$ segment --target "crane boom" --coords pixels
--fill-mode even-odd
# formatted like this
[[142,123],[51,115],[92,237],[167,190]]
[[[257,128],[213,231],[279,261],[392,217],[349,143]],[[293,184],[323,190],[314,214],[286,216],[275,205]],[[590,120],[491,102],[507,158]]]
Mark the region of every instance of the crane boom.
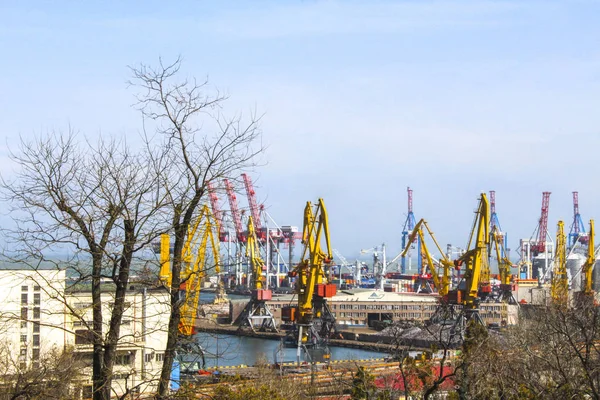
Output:
[[556,244],[553,273],[551,283],[551,296],[554,304],[566,306],[568,303],[568,281],[566,261],[566,251],[567,247],[563,221],[559,221],[557,227]]
[[232,185],[228,179],[224,179],[223,181],[225,185],[233,220],[236,233],[236,238],[239,243],[246,243],[246,236],[243,230],[241,219],[236,196]]
[[[307,202],[304,212],[303,235],[303,251],[301,260],[290,275],[297,276],[298,314],[298,346],[304,345],[316,337],[327,338],[335,328],[335,320],[327,305],[326,298],[334,296],[337,288],[334,284],[328,284],[325,275],[326,271],[333,263],[332,249],[330,239],[328,217],[323,199],[319,199],[314,209],[311,202]],[[318,333],[313,323],[316,318],[321,325]],[[322,248],[322,237],[325,237],[325,252]]]
[[[417,238],[420,240],[421,248],[423,254],[426,260],[432,275],[433,282],[436,289],[441,296],[445,296],[448,292],[450,287],[450,269],[454,264],[448,259],[441,248],[427,222],[423,218],[417,222],[417,223],[408,239],[408,245],[406,246],[401,254],[402,257],[406,255],[410,248],[412,242]],[[439,272],[432,257],[427,247],[423,230],[424,226],[430,236],[442,257],[439,262],[443,268],[443,272],[442,279],[439,278]]]
[[255,191],[250,177],[246,173],[241,174],[243,179],[246,191],[251,213],[254,223],[255,230],[257,237],[261,240],[266,240],[266,235],[263,231],[261,222],[260,217],[259,208],[257,204]]
[[548,223],[549,203],[550,196],[551,192],[543,192],[541,215],[539,220],[538,229],[538,234],[536,242],[532,247],[532,251],[534,255],[545,252],[546,248],[546,239],[548,234],[547,227]]
[[[218,243],[215,233],[217,224],[208,206],[204,204],[198,217],[190,227],[188,231],[186,241],[182,250],[182,259],[184,267],[181,276],[182,288],[185,294],[184,300],[180,309],[181,316],[178,329],[180,334],[187,337],[195,334],[195,321],[198,309],[201,279],[205,276],[207,269],[207,249],[209,242],[212,250],[213,266],[217,275],[220,271],[220,265]],[[170,238],[168,234],[162,234],[161,239],[161,269],[160,276],[163,283],[171,282],[170,252],[169,245]]]
[[588,296],[593,296],[593,268],[595,261],[595,238],[594,221],[592,218],[589,223],[589,236],[587,257],[582,269],[585,278],[584,289],[584,294]]
[[215,187],[211,181],[207,182],[207,187],[213,215],[216,223],[218,227],[219,237],[220,242],[228,242],[229,240],[228,234],[223,224],[223,215],[222,211],[219,206],[219,202]]
[[465,297],[463,302],[463,306],[469,319],[471,313],[477,312],[478,308],[478,296],[479,282],[484,261],[484,256],[489,244],[489,221],[490,209],[486,194],[482,193],[480,197],[479,205],[476,211],[476,216],[473,227],[471,231],[471,237],[469,241],[469,249],[475,238],[474,246],[460,257],[457,261],[457,265],[466,264],[466,269],[464,274],[465,286]]
[[260,250],[258,245],[258,241],[254,225],[254,221],[252,215],[248,219],[248,233],[246,251],[246,255],[250,262],[252,271],[252,278],[251,289],[256,290],[260,290],[265,289],[265,283],[262,277],[263,268],[266,269],[265,263],[260,256]]

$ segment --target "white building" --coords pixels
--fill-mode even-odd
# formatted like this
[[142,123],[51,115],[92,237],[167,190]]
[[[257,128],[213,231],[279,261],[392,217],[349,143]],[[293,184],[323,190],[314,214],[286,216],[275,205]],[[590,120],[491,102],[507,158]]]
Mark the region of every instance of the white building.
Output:
[[[83,375],[90,379],[77,383],[74,397],[91,397],[92,355],[91,333],[92,321],[92,298],[89,286],[82,285],[67,289],[65,270],[0,270],[0,326],[4,327],[0,335],[9,353],[18,354],[19,368],[38,367],[41,355],[53,348],[58,350],[73,349],[83,367]],[[169,315],[169,294],[162,288],[148,289],[132,285],[126,296],[118,349],[115,362],[112,386],[115,395],[123,394],[128,389],[135,388],[134,392],[150,392],[155,390],[162,365],[167,339],[167,330]],[[107,288],[102,297],[104,334],[108,329],[113,301],[114,287]]]

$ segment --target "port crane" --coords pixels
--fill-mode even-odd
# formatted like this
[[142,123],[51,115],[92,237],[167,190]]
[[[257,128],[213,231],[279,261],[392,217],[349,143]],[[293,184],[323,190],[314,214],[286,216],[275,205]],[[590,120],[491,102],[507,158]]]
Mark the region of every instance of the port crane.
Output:
[[567,260],[566,253],[567,248],[566,237],[564,230],[564,223],[562,220],[558,222],[557,228],[555,252],[553,272],[551,282],[551,296],[554,304],[565,307],[568,305],[568,281],[566,261]]
[[532,253],[535,256],[546,251],[546,242],[549,235],[547,227],[548,223],[549,204],[550,196],[551,192],[543,192],[541,214],[538,225],[537,230],[537,238],[531,247]]
[[[512,263],[508,257],[507,252],[504,247],[504,239],[505,237],[500,230],[498,225],[493,225],[490,234],[490,247],[493,242],[498,263],[500,281],[498,297],[501,301],[513,304],[518,304],[513,295],[513,285],[511,280],[512,276],[511,271]],[[489,248],[488,255],[491,256],[492,251]]]
[[262,226],[260,215],[260,211],[265,207],[261,204],[259,208],[256,199],[256,194],[250,176],[242,172],[241,176],[243,180],[250,208],[250,212],[254,222],[254,229],[256,236],[261,243],[266,241],[268,232]]
[[[327,213],[323,199],[319,199],[314,208],[311,202],[307,202],[304,212],[303,233],[303,251],[300,263],[288,274],[296,279],[296,290],[298,301],[297,308],[293,307],[282,310],[288,320],[296,320],[295,313],[297,309],[296,336],[299,359],[301,348],[309,354],[308,348],[326,347],[326,341],[335,331],[335,318],[331,312],[327,303],[327,298],[333,297],[336,292],[336,285],[328,283],[326,276],[333,262],[332,250],[330,239]],[[325,252],[322,248],[322,236],[325,241]]]
[[[435,289],[441,296],[445,296],[449,292],[450,286],[450,269],[455,265],[446,256],[435,238],[434,234],[425,220],[421,218],[415,226],[401,255],[403,258],[410,250],[411,245],[415,240],[419,240],[420,245],[423,258],[431,272],[431,277],[434,283]],[[427,247],[423,227],[425,229],[437,248],[442,257],[439,261],[433,259]],[[419,282],[420,287],[429,287],[428,281],[429,276],[423,269],[420,273]],[[443,269],[442,278],[440,281],[438,267],[440,265]],[[428,288],[430,292],[433,292],[432,288]]]
[[[407,240],[409,235],[414,231],[416,223],[415,217],[413,211],[413,190],[407,187],[408,201],[408,210],[407,217],[405,221],[402,233],[402,240],[401,244],[403,249],[405,249],[407,245]],[[404,274],[406,273],[406,255],[408,255],[409,270],[410,268],[411,258],[410,249],[401,259],[401,273]],[[422,260],[421,253],[419,250],[418,259],[418,270],[421,271],[422,265]],[[414,242],[409,241],[411,249],[414,248],[413,244]],[[420,247],[418,244],[417,246],[420,251]],[[418,238],[414,239],[418,241]]]
[[254,224],[254,220],[251,215],[248,219],[247,233],[246,256],[249,260],[252,272],[250,287],[252,291],[250,300],[239,317],[239,328],[242,329],[248,327],[254,331],[256,330],[277,332],[277,326],[273,315],[266,302],[272,299],[272,291],[267,288],[265,280],[262,274],[267,268],[260,254],[259,240],[257,236]]
[[[486,193],[481,193],[478,206],[475,212],[475,217],[467,247],[467,251],[453,263],[458,268],[464,266],[463,281],[464,279],[464,289],[459,288],[449,292],[447,298],[447,304],[451,306],[449,307],[442,303],[442,312],[446,315],[446,309],[452,313],[452,317],[456,318],[454,328],[458,328],[462,337],[468,324],[472,322],[484,325],[479,313],[479,283],[481,275],[481,270],[485,261],[490,238],[489,229],[490,208]],[[459,314],[455,317],[453,305],[463,305]]]
[[594,221],[592,218],[589,222],[588,248],[586,260],[582,268],[582,270],[584,277],[584,284],[582,293],[585,299],[593,299],[594,295],[593,284],[593,267],[595,263],[596,258],[595,239]]
[[588,243],[588,233],[587,235],[579,210],[578,191],[572,192],[573,196],[573,221],[570,229],[569,236],[569,240],[568,247],[573,248],[577,242],[584,244]]
[[236,234],[235,237],[237,245],[236,244],[235,261],[235,270],[236,284],[241,286],[243,277],[242,264],[243,249],[247,239],[246,234],[243,229],[240,211],[238,205],[237,198],[235,194],[233,186],[228,179],[224,179],[223,181],[230,206],[231,216]]
[[[214,267],[215,273],[220,274],[218,242],[216,234],[217,224],[208,206],[204,204],[199,215],[188,231],[187,238],[182,250],[183,269],[181,276],[181,284],[182,304],[180,310],[181,316],[179,326],[179,332],[182,337],[189,338],[195,334],[195,322],[199,303],[200,287],[201,281],[209,268]],[[161,266],[159,274],[159,278],[166,286],[170,288],[172,278],[170,260],[170,237],[167,233],[161,236],[160,254]],[[212,250],[212,265],[208,265],[207,252],[209,244]]]
[[375,278],[375,289],[383,290],[384,282],[387,269],[386,247],[384,242],[381,247],[381,260],[379,256],[380,252],[378,246],[368,249],[363,249],[359,252],[362,254],[373,253],[373,274]]

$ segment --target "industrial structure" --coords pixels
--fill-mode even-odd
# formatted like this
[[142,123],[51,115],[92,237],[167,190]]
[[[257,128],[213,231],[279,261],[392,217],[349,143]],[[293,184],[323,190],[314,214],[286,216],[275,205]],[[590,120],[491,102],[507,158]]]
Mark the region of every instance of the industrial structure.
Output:
[[[416,224],[416,220],[413,211],[413,191],[407,186],[408,204],[408,211],[407,215],[402,232],[402,241],[401,245],[403,250],[407,247],[407,241],[408,237],[413,231]],[[408,242],[411,243],[410,249],[401,257],[401,273],[404,274],[406,273],[406,261],[408,256],[408,265],[410,270],[411,264],[411,249],[414,248],[413,242]],[[421,265],[422,259],[419,245],[418,238],[416,238],[418,251],[418,269],[420,272],[422,267]]]
[[272,298],[272,291],[266,288],[266,280],[263,276],[263,272],[266,271],[266,266],[260,255],[259,241],[254,226],[254,221],[251,215],[248,220],[248,232],[246,250],[246,255],[250,262],[252,274],[250,279],[251,297],[239,319],[239,324],[240,330],[247,326],[254,331],[258,330],[263,331],[272,331],[277,332],[277,325],[271,312],[266,302]]

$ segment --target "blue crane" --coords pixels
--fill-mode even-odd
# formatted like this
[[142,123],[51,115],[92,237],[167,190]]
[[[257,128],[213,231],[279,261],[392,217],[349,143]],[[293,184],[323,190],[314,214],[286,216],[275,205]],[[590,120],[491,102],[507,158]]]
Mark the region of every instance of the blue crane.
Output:
[[[416,224],[416,220],[413,211],[413,191],[407,186],[408,200],[408,212],[407,217],[405,221],[402,233],[402,249],[406,248],[407,241],[409,236],[412,232]],[[417,237],[418,257],[418,270],[421,271],[421,263],[422,265],[420,242]],[[406,273],[406,257],[401,257],[401,273],[404,274]],[[408,255],[410,259],[410,251]]]

